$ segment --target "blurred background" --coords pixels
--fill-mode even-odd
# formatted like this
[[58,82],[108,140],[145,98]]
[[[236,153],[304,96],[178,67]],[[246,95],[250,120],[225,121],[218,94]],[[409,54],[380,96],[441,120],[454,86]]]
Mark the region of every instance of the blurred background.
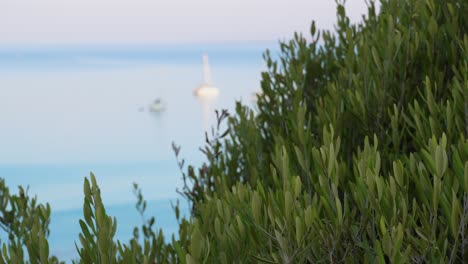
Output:
[[[0,175],[14,192],[18,185],[29,186],[29,193],[38,196],[39,201],[51,203],[52,214],[50,242],[51,252],[65,261],[77,256],[74,245],[78,237],[83,198],[82,192],[83,180],[91,171],[96,175],[108,212],[118,218],[117,238],[126,241],[131,237],[134,226],[142,224],[134,205],[136,200],[132,193],[132,182],[139,183],[148,202],[147,214],[156,216],[156,227],[161,227],[168,236],[178,229],[170,203],[182,198],[175,191],[182,186],[181,175],[171,145],[173,141],[182,147],[180,154],[188,164],[201,165],[204,159],[198,148],[204,144],[204,134],[215,122],[214,109],[227,109],[233,114],[236,100],[253,107],[256,92],[260,91],[260,73],[266,69],[262,57],[264,51],[269,48],[275,56],[278,51],[278,41],[290,39],[294,32],[301,32],[308,38],[311,21],[315,20],[318,29],[334,29],[336,4],[329,0],[261,0],[251,1],[177,0],[173,1],[143,0],[0,0]],[[348,14],[353,22],[359,21],[366,8],[365,0],[348,0],[346,4]],[[182,209],[187,212],[186,202],[181,200]]]

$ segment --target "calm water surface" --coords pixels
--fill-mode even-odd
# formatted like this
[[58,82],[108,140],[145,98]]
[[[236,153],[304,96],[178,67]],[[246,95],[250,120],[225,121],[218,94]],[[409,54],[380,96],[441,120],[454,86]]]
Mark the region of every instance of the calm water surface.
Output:
[[[172,140],[182,146],[181,155],[192,164],[201,164],[203,158],[198,149],[204,142],[204,131],[210,128],[214,122],[214,109],[226,108],[233,112],[236,99],[250,105],[251,93],[259,90],[260,73],[264,68],[262,58],[263,47],[259,48],[212,47],[207,50],[181,48],[170,50],[147,49],[143,50],[92,49],[58,50],[0,50],[0,177],[4,178],[12,190],[18,185],[29,185],[29,192],[38,196],[39,201],[50,203],[53,209],[51,226],[50,245],[52,253],[66,260],[77,256],[74,247],[79,231],[78,221],[81,216],[83,199],[82,191],[83,179],[92,171],[96,176],[101,188],[104,201],[110,214],[118,218],[117,238],[126,241],[131,237],[133,227],[140,224],[141,220],[134,207],[135,199],[132,193],[132,183],[137,182],[142,188],[144,196],[149,201],[147,214],[156,216],[156,223],[169,235],[178,229],[170,203],[180,198],[175,190],[182,185],[180,173],[171,148]],[[202,82],[202,56],[205,51],[209,55],[213,82],[220,90],[220,96],[214,100],[203,101],[192,96],[192,90]],[[162,113],[147,112],[148,105],[157,97],[162,98],[168,108]],[[187,210],[185,201],[181,201],[182,209]]]

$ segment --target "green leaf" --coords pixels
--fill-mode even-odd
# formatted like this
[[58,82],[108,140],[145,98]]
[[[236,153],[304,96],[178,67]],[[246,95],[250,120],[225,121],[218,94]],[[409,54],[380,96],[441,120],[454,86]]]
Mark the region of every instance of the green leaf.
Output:
[[340,227],[343,226],[343,216],[342,207],[339,197],[335,197],[335,202],[336,206],[337,214],[338,223]]
[[454,238],[458,237],[459,228],[460,218],[460,207],[459,201],[455,192],[453,190],[452,193],[452,201],[451,216],[450,214],[451,222],[450,220],[452,234]]
[[294,208],[294,200],[292,194],[288,191],[286,191],[285,194],[285,214],[287,217],[291,216],[291,214]]
[[261,217],[262,203],[261,198],[257,191],[255,191],[252,197],[252,208],[254,219],[257,223],[261,223]]
[[302,219],[297,216],[296,215],[295,222],[296,240],[297,245],[299,245],[302,238],[304,234],[303,235]]
[[299,164],[303,170],[308,170],[308,168],[306,168],[305,164],[304,157],[300,149],[296,146],[294,148],[298,162],[299,162]]
[[377,240],[375,243],[376,250],[377,262],[380,264],[386,264],[383,253],[382,248],[380,243],[381,242]]
[[[192,256],[194,260],[198,260],[201,258],[202,248],[203,238],[198,228],[196,226],[194,230],[192,233],[191,238],[190,248],[191,258]],[[187,263],[189,263],[188,259],[187,258]]]
[[313,219],[312,208],[310,205],[306,208],[305,213],[305,219],[306,227],[309,228],[312,226]]
[[465,193],[468,193],[468,160],[466,163],[465,161],[464,172],[464,181]]
[[379,222],[379,225],[382,236],[383,235],[387,233],[387,231],[384,218],[383,217],[382,215]]
[[380,71],[382,67],[381,65],[381,62],[377,51],[375,47],[372,47],[371,50],[372,55],[374,62],[375,65]]
[[301,193],[302,188],[302,184],[301,179],[299,176],[296,176],[295,180],[294,191],[294,195],[295,197],[299,197]]

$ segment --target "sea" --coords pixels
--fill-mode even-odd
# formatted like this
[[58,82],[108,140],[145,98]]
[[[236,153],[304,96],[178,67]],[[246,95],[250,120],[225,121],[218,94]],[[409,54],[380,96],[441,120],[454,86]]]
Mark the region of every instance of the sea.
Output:
[[[182,173],[172,148],[173,142],[181,147],[178,159],[185,159],[185,164],[199,166],[206,161],[199,148],[205,144],[205,135],[216,123],[215,110],[227,109],[229,113],[234,114],[236,101],[254,108],[255,103],[252,94],[260,90],[261,72],[267,70],[262,56],[267,48],[274,49],[274,44],[218,45],[116,47],[112,46],[60,47],[0,47],[0,177],[4,179],[12,192],[17,192],[19,184],[28,189],[29,196],[36,196],[39,202],[50,204],[52,209],[49,241],[50,253],[67,262],[78,257],[74,244],[79,245],[79,220],[82,216],[84,178],[92,173],[96,176],[108,214],[117,218],[116,240],[127,242],[132,238],[133,228],[142,224],[142,219],[135,207],[136,198],[133,192],[133,182],[141,187],[144,198],[148,201],[146,219],[154,215],[157,228],[161,228],[169,240],[173,233],[177,236],[178,225],[171,205],[179,201],[183,214],[189,218],[187,201],[176,192],[183,187]],[[211,72],[211,79],[220,92],[217,98],[203,99],[195,97],[191,91],[203,82],[203,55],[208,55]],[[149,106],[157,99],[164,103],[165,111],[151,112]],[[0,229],[0,238],[5,242],[5,236]]]

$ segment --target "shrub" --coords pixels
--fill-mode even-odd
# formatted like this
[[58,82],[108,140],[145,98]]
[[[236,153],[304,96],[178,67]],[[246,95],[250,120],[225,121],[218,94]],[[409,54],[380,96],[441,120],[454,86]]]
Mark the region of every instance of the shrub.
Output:
[[28,192],[19,186],[19,195],[11,194],[3,179],[0,179],[0,228],[7,234],[8,240],[7,244],[0,242],[1,249],[0,258],[0,264],[7,263],[23,263],[25,255],[28,258],[30,263],[59,263],[56,257],[49,257],[49,248],[47,239],[49,232],[48,226],[50,221],[50,216],[51,210],[49,205],[38,204],[36,198],[29,197]]
[[[238,103],[236,114],[228,122],[230,131],[226,139],[210,141],[208,147],[214,155],[207,155],[209,163],[196,172],[189,166],[193,187],[186,192],[186,197],[193,202],[195,232],[204,243],[200,252],[190,253],[188,259],[218,261],[238,259],[242,262],[372,262],[462,262],[468,260],[468,188],[468,36],[467,1],[403,1],[381,1],[379,15],[372,1],[362,24],[351,25],[342,4],[338,5],[336,32],[317,31],[313,23],[311,29],[312,43],[297,33],[292,41],[280,44],[281,53],[278,61],[272,60],[268,50],[264,57],[270,70],[262,74],[262,91],[256,112]],[[292,186],[302,186],[299,192]]]

